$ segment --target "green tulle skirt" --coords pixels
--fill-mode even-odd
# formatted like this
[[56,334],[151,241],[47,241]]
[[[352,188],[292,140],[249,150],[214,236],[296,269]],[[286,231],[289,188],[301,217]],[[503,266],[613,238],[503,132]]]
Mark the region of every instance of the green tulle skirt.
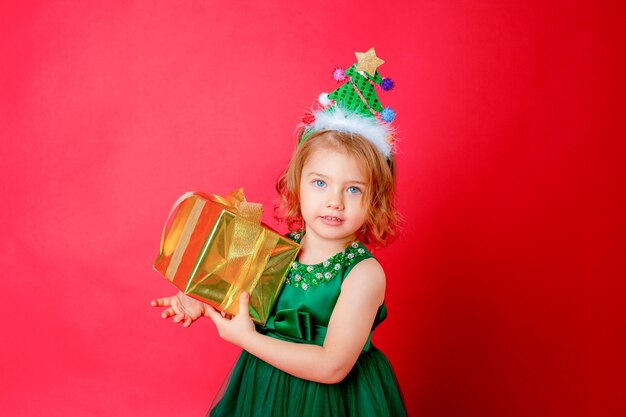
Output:
[[323,384],[306,380],[292,376],[243,351],[234,368],[225,389],[217,398],[208,415],[212,417],[231,416],[246,417],[272,417],[276,416],[295,417],[331,417],[387,417],[406,416],[406,412],[394,373],[386,357],[372,345],[368,351],[362,353],[351,371],[344,380],[336,384]]

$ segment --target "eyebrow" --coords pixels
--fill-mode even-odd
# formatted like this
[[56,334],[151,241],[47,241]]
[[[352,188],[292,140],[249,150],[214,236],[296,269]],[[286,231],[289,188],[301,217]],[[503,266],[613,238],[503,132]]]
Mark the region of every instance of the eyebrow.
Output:
[[[328,176],[321,173],[313,172],[311,172],[307,174],[307,177],[315,176],[323,178],[328,178]],[[364,185],[367,185],[367,183],[363,181],[353,180],[348,180],[347,183],[352,183]]]

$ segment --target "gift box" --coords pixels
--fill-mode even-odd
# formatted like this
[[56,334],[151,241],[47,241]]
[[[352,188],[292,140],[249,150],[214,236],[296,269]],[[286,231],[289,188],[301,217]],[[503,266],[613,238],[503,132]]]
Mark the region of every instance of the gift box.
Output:
[[296,257],[300,247],[297,243],[279,234],[261,223],[262,205],[246,202],[242,189],[231,192],[225,197],[193,192],[184,194],[174,204],[162,233],[160,252],[153,267],[186,294],[228,314],[237,315],[240,294],[245,291],[250,294],[250,316],[256,323],[265,324],[288,271]]

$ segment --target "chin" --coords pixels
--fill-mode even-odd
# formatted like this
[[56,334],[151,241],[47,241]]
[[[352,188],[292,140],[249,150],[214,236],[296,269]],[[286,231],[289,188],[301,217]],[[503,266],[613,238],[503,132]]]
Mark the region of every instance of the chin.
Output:
[[334,230],[326,231],[318,230],[317,233],[320,237],[330,240],[342,240],[355,238],[356,233],[349,230]]

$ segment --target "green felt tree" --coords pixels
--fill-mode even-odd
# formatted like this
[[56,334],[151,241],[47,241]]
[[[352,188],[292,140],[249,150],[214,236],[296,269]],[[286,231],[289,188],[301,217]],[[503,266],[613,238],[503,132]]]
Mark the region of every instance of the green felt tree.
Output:
[[385,90],[390,90],[393,86],[393,82],[388,79],[382,79],[378,72],[377,68],[385,62],[375,55],[374,47],[369,49],[366,53],[356,53],[358,62],[350,67],[344,72],[339,69],[334,70],[333,77],[339,81],[346,81],[339,88],[329,93],[328,98],[337,102],[340,107],[347,109],[364,116],[367,117],[381,113],[383,110],[375,90],[375,85],[379,85]]
[[376,70],[373,77],[366,73],[360,74],[356,69],[357,64],[353,64],[349,69],[345,71],[346,79],[345,83],[337,89],[328,94],[328,98],[337,101],[341,107],[348,109],[367,117],[371,117],[372,113],[371,109],[378,113],[382,112],[382,108],[373,84],[380,84],[382,79]]

